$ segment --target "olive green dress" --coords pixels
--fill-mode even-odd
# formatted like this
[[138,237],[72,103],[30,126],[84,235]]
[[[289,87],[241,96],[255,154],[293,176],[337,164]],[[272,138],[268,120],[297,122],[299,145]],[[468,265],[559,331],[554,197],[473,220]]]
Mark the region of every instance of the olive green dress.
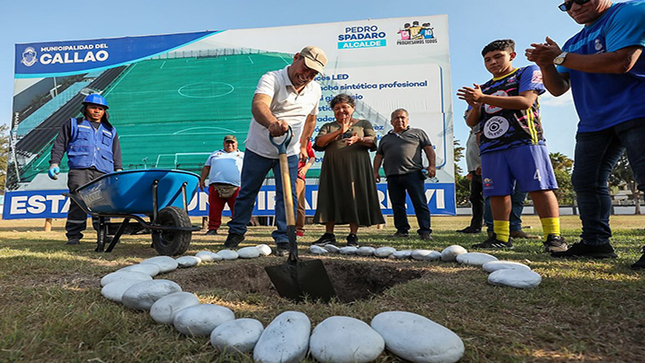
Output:
[[[325,152],[320,173],[317,207],[313,222],[324,224],[332,221],[336,224],[345,224],[354,223],[360,226],[368,226],[385,223],[378,197],[369,150],[365,145],[357,144],[346,146],[343,140],[340,138],[331,142],[324,148],[319,148],[314,144],[314,149]],[[355,134],[360,137],[376,137],[372,124],[366,120],[358,120],[345,134],[347,138]],[[336,121],[322,125],[317,137],[336,131],[341,127]],[[376,150],[375,146],[372,151]]]

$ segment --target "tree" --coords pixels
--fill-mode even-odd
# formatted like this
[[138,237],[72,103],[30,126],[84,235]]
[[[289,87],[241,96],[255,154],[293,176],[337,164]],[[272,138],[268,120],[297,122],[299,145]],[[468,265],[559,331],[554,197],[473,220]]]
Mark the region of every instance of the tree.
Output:
[[466,204],[469,202],[470,188],[470,180],[466,177],[461,175],[463,172],[462,168],[459,166],[459,162],[463,159],[464,155],[465,147],[461,146],[459,140],[455,139],[453,142],[454,156],[454,165],[456,204],[457,206]]
[[9,141],[8,126],[3,124],[4,125],[0,125],[0,194],[4,194],[6,179],[7,165],[9,149]]
[[573,165],[573,160],[569,158],[565,155],[558,152],[550,153],[549,154],[556,178],[557,183],[559,188],[555,192],[557,198],[560,205],[573,205],[575,200],[575,193],[572,186],[571,180],[571,176]]
[[640,191],[638,188],[638,184],[635,179],[634,174],[630,166],[626,153],[623,153],[615,165],[609,178],[609,184],[612,186],[619,186],[626,185],[632,194],[632,198],[635,203],[635,214],[639,215],[641,214],[640,203]]

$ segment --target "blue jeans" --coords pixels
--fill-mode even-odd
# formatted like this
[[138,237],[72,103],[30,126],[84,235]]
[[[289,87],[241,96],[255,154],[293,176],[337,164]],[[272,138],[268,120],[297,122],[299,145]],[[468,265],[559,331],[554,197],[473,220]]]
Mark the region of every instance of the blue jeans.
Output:
[[645,190],[645,118],[641,118],[622,123],[606,130],[586,133],[578,133],[576,137],[575,162],[572,177],[573,188],[576,193],[582,227],[581,237],[586,244],[597,245],[608,243],[612,234],[609,224],[609,219],[611,211],[611,200],[607,183],[609,175],[617,161],[625,150],[636,180],[641,191]]
[[406,190],[413,204],[419,227],[418,234],[431,233],[430,224],[430,213],[426,196],[425,195],[425,178],[421,171],[417,171],[406,174],[387,176],[387,182],[389,195],[393,208],[394,224],[398,232],[407,233],[410,228],[407,217],[406,205]]
[[[277,243],[288,242],[286,218],[282,186],[282,175],[280,171],[279,159],[271,159],[263,157],[246,149],[244,157],[241,177],[241,187],[237,198],[235,204],[234,214],[232,220],[228,222],[229,233],[245,234],[247,230],[247,225],[251,218],[257,196],[264,182],[269,171],[273,170],[275,177],[276,189],[275,200],[276,198],[275,211],[277,230],[272,232],[272,236]],[[298,155],[288,157],[289,171],[291,182],[291,191],[294,202],[294,216],[295,216],[297,205],[297,199],[295,186],[297,175]]]
[[[524,205],[526,199],[527,193],[521,192],[517,185],[516,186],[514,193],[511,197],[510,230],[511,232],[520,231],[522,230],[522,223],[521,216],[523,211]],[[485,197],[485,203],[484,220],[488,231],[491,232],[493,231],[493,219],[492,212],[490,204],[490,197]]]

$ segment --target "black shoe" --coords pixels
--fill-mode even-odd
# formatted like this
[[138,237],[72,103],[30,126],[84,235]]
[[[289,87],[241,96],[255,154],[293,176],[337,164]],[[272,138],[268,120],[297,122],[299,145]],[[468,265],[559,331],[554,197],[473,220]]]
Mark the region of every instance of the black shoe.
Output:
[[76,238],[71,238],[64,244],[67,245],[79,245],[80,243],[80,239]]
[[238,246],[245,238],[245,236],[244,235],[231,232],[229,232],[229,233],[226,240],[224,244],[224,247],[229,248],[234,248]]
[[391,237],[396,238],[407,238],[409,237],[409,233],[407,232],[402,232],[398,231],[391,236]]
[[422,240],[424,240],[428,241],[433,240],[431,233],[427,232],[424,232],[419,234],[419,238]]
[[213,235],[217,235],[217,233],[218,235],[217,230],[208,230],[204,235],[208,236]]
[[277,243],[276,255],[281,257],[289,254],[289,250],[288,243],[283,243]]
[[645,269],[645,245],[642,249],[643,254],[639,260],[633,264],[632,263],[631,268],[636,270],[639,269]]
[[312,243],[312,245],[323,246],[328,244],[332,244],[336,243],[336,239],[334,234],[332,233],[324,233],[321,237]]
[[347,246],[357,247],[359,246],[358,242],[358,238],[356,234],[354,234],[350,233],[347,237],[346,239],[347,241]]
[[497,240],[495,232],[487,240],[481,243],[472,245],[471,247],[477,249],[513,249],[514,247],[512,243],[512,239],[510,237],[508,242]]
[[614,251],[613,247],[608,243],[600,245],[593,245],[585,244],[582,240],[581,242],[575,243],[568,249],[562,252],[552,252],[551,255],[552,257],[561,258],[593,258],[597,259],[612,258],[616,258],[617,256]]
[[474,234],[481,233],[481,228],[475,228],[471,226],[469,226],[463,229],[455,231],[458,233]]
[[545,248],[545,252],[563,252],[567,250],[568,246],[564,238],[558,235],[549,234],[545,242],[543,242]]

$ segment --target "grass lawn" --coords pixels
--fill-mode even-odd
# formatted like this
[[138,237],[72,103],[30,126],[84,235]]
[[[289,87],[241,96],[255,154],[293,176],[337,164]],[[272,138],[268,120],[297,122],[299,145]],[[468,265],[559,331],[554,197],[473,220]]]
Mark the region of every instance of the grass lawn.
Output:
[[[611,221],[614,232],[613,244],[619,256],[616,260],[556,260],[543,253],[541,242],[534,240],[515,240],[515,250],[490,252],[501,259],[525,263],[544,278],[536,289],[524,290],[487,285],[487,273],[480,268],[463,266],[455,263],[389,260],[338,255],[322,257],[335,284],[349,285],[352,279],[368,280],[385,270],[403,276],[401,283],[363,299],[345,302],[295,304],[280,298],[272,288],[262,267],[283,263],[285,259],[273,256],[252,260],[240,260],[202,264],[194,268],[177,270],[157,277],[175,281],[186,291],[196,293],[202,303],[215,303],[232,309],[237,316],[259,319],[265,326],[286,309],[301,311],[311,318],[312,327],[331,316],[340,315],[354,317],[369,323],[374,316],[383,311],[401,310],[421,314],[450,329],[460,336],[466,346],[463,361],[603,361],[626,362],[645,361],[645,303],[645,272],[630,271],[629,265],[639,258],[645,235],[642,216],[614,216]],[[2,221],[0,225],[0,303],[3,312],[0,317],[0,361],[205,361],[229,362],[251,361],[250,356],[218,355],[207,338],[187,338],[170,326],[156,324],[147,313],[127,309],[102,297],[100,293],[100,278],[118,269],[156,255],[150,244],[150,235],[125,236],[111,254],[94,252],[95,234],[89,231],[80,246],[64,246],[64,220],[55,220],[52,232],[43,232],[43,220]],[[439,250],[456,243],[465,247],[485,239],[485,235],[459,235],[453,231],[467,226],[469,217],[433,217],[434,240],[428,243],[413,238],[402,240],[388,238],[394,231],[391,222],[384,229],[366,228],[359,230],[360,245],[375,247],[391,246],[400,250],[420,248]],[[220,251],[226,235],[211,236],[195,233],[187,256],[202,250]],[[241,247],[265,243],[272,245],[269,227],[252,227]],[[563,233],[570,244],[577,241],[581,226],[576,216],[562,217]],[[309,226],[306,236],[300,239],[302,257],[308,257],[308,245],[323,232],[322,226]],[[530,234],[542,234],[538,217],[525,215],[524,224]],[[387,352],[379,357],[380,362],[401,361]],[[340,226],[336,237],[343,241],[348,229]]]

